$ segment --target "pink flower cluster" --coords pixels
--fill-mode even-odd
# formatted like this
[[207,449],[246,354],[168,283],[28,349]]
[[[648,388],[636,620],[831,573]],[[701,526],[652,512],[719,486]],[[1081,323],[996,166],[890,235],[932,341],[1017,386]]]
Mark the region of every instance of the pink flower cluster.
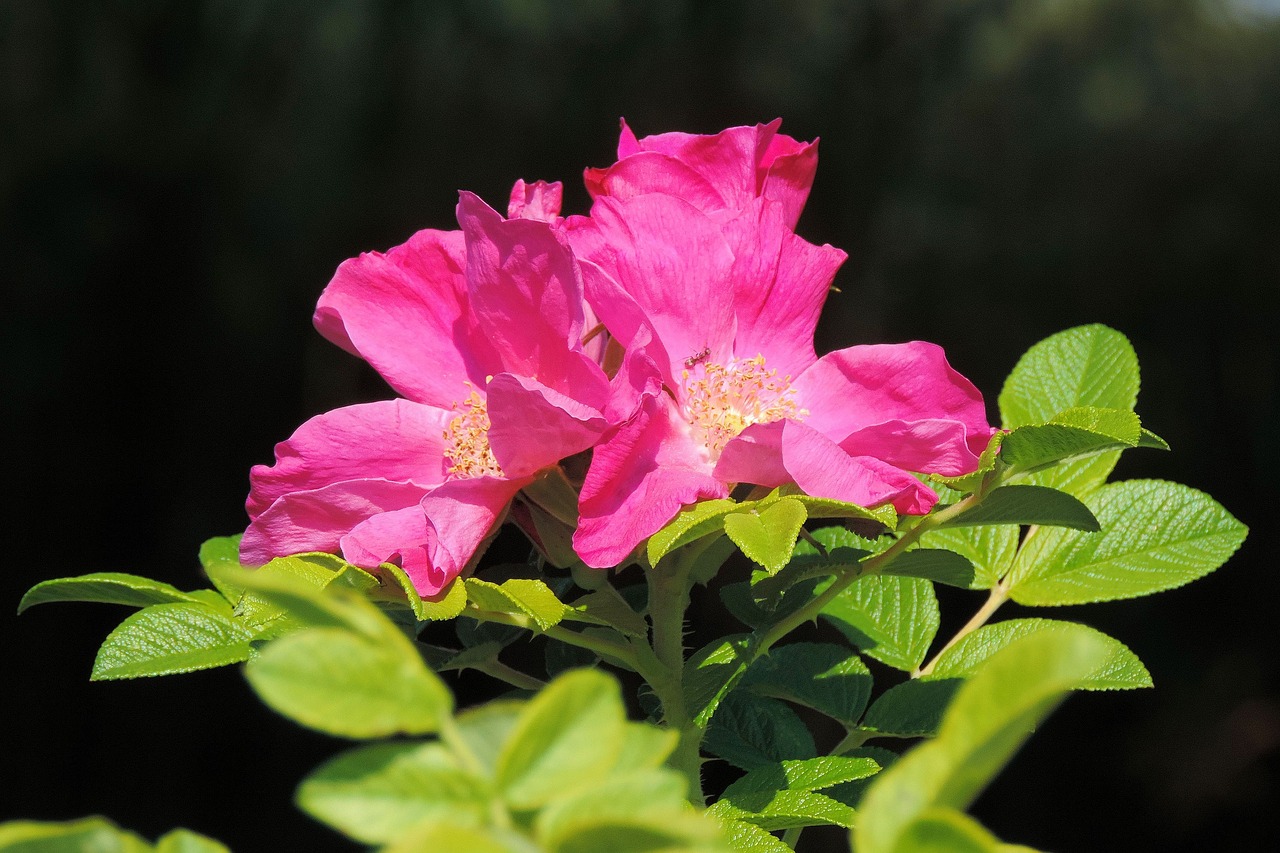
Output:
[[817,169],[817,146],[779,134],[777,122],[705,135],[670,133],[637,139],[624,123],[616,163],[584,174],[593,202],[589,216],[561,217],[561,185],[515,183],[505,218],[468,192],[460,194],[457,231],[424,230],[386,253],[367,253],[342,264],[319,300],[314,321],[322,335],[377,368],[400,398],[338,409],[313,418],[275,448],[275,465],[254,467],[241,555],[247,566],[306,550],[335,552],[359,567],[399,563],[423,595],[435,595],[469,567],[519,494],[546,470],[589,450],[572,544],[582,561],[595,568],[617,565],[686,506],[702,499],[727,497],[736,484],[796,485],[808,494],[917,514],[928,512],[938,497],[910,472],[958,475],[972,472],[992,433],[980,393],[929,343],[857,346],[816,357],[812,340],[821,308],[845,253],[809,243],[793,232]]

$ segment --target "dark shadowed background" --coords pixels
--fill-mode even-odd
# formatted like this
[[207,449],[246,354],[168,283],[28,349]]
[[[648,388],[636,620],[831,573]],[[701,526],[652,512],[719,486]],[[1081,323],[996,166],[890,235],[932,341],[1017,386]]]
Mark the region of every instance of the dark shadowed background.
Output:
[[[780,117],[791,136],[822,139],[820,170],[800,233],[850,252],[820,329],[819,351],[865,342],[933,339],[994,403],[1002,379],[1028,345],[1069,325],[1103,321],[1130,335],[1145,370],[1138,412],[1175,452],[1130,452],[1117,475],[1170,478],[1208,491],[1253,528],[1244,550],[1214,577],[1153,598],[1050,613],[1089,622],[1128,643],[1152,669],[1156,691],[1071,697],[979,802],[975,813],[1003,838],[1057,851],[1246,849],[1280,831],[1276,529],[1266,483],[1277,483],[1277,285],[1280,268],[1280,3],[1257,0],[899,0],[774,2],[479,0],[475,2],[64,2],[0,0],[0,328],[5,524],[2,611],[39,580],[101,570],[134,571],[190,588],[202,584],[195,551],[203,539],[241,530],[248,469],[311,414],[389,393],[365,366],[326,343],[309,327],[313,302],[343,258],[396,244],[421,227],[451,228],[457,189],[469,188],[500,208],[515,177],[565,180],[567,209],[586,211],[581,168],[611,163],[619,115],[642,134],[673,130],[703,132]],[[126,611],[106,606],[56,605],[1,619],[0,818],[62,819],[100,812],[153,838],[175,824],[210,833],[240,850],[353,849],[291,807],[292,785],[342,744],[287,724],[262,708],[233,668],[155,681],[89,684],[94,649]],[[488,689],[477,674],[460,684],[464,698]],[[808,849],[837,849],[837,840],[814,833]],[[980,602],[950,605],[960,621]]]

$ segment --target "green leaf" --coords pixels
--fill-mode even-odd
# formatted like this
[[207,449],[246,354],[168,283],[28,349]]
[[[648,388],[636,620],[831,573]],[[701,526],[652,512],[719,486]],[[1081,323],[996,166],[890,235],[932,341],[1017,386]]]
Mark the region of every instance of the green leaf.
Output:
[[902,577],[872,575],[858,579],[826,606],[821,614],[864,653],[888,665],[904,671],[912,671],[920,665],[940,625],[939,607],[931,583],[922,579]]
[[735,685],[748,666],[751,637],[746,634],[733,634],[711,642],[690,656],[683,668],[683,691],[686,711],[700,727],[706,725],[723,699]]
[[377,642],[345,628],[312,628],[291,633],[268,644],[245,668],[245,674],[254,690],[272,709],[305,726],[336,735],[357,738],[379,737],[402,733],[411,735],[435,732],[452,708],[452,696],[437,676],[430,672],[406,638],[403,643]]
[[759,826],[725,816],[708,812],[709,816],[719,821],[729,844],[729,848],[740,853],[792,853],[792,848],[777,837]]
[[936,739],[916,747],[893,766],[877,775],[863,800],[853,842],[859,853],[895,852],[908,825],[928,810],[937,807],[964,810],[1066,692],[1084,682],[1103,665],[1109,652],[1105,643],[1087,634],[1042,633],[1020,639],[995,655],[959,690],[947,712]]
[[977,490],[988,474],[1001,464],[999,455],[1001,446],[1007,434],[999,431],[993,433],[980,456],[977,468],[969,474],[948,477],[930,473],[926,482],[935,489],[940,484],[947,488],[957,491],[960,496]]
[[940,526],[944,528],[986,525],[1031,525],[1066,527],[1091,532],[1098,531],[1098,522],[1088,507],[1070,494],[1043,486],[1027,485],[1008,485],[992,491],[981,503]]
[[807,517],[805,505],[794,498],[787,497],[777,500],[757,510],[733,512],[724,517],[724,531],[748,558],[761,565],[772,574],[782,569],[791,558],[797,536]]
[[1098,639],[1107,647],[1107,656],[1099,670],[1091,674],[1077,685],[1078,690],[1118,690],[1152,687],[1151,675],[1137,656],[1119,641],[1095,629],[1081,624],[1055,620],[1031,618],[1009,620],[985,626],[966,636],[940,656],[931,674],[936,678],[969,677],[976,673],[987,660],[1003,648],[1023,637],[1043,633],[1054,633],[1067,635],[1086,634]]
[[485,782],[463,771],[450,751],[438,742],[420,743],[381,743],[349,751],[327,762],[304,779],[296,792],[296,804],[309,815],[360,842],[374,844],[390,842],[420,821],[432,818],[448,818],[460,824],[482,825],[489,812],[492,796]]
[[538,631],[544,631],[557,624],[570,612],[570,608],[560,601],[543,581],[515,578],[496,584],[474,578],[466,578],[465,583],[468,602],[479,610],[527,617]]
[[893,850],[897,853],[1000,853],[1002,846],[999,841],[977,822],[961,812],[951,809],[928,809],[904,826],[898,841]]
[[795,643],[772,649],[768,655],[759,659],[747,669],[740,686],[760,695],[781,699],[815,709],[850,727],[855,726],[866,706],[872,687],[871,673],[858,656],[842,646],[822,643]]
[[609,847],[588,848],[583,845],[584,836],[600,839],[605,832],[625,836],[638,830],[640,834],[666,838],[663,849],[680,848],[684,841],[716,838],[716,826],[700,819],[693,823],[685,819],[693,816],[687,809],[687,783],[682,775],[672,770],[658,768],[631,772],[626,770],[572,796],[555,800],[539,813],[535,823],[535,835],[542,847],[550,851],[579,849],[590,850],[617,849],[617,842]]
[[1178,587],[1213,571],[1230,557],[1243,541],[1248,529],[1206,494],[1186,486],[1155,480],[1113,482],[1086,499],[1102,527],[1101,533],[1085,534],[1060,530],[1040,529],[1026,539],[1008,577],[1012,599],[1024,605],[1051,605],[1085,603],[1136,597]]
[[884,567],[883,573],[887,575],[919,578],[965,589],[972,588],[977,574],[973,565],[965,556],[948,550],[918,547],[901,554]]
[[98,572],[75,577],[46,580],[33,586],[23,597],[18,607],[18,614],[35,605],[53,602],[76,601],[121,604],[136,607],[167,603],[197,601],[190,594],[182,592],[169,584],[134,575],[110,572]]
[[213,565],[229,565],[233,567],[241,567],[239,552],[242,533],[230,536],[216,537],[206,540],[199,548],[199,562],[206,570]]
[[926,532],[918,541],[921,547],[941,548],[955,552],[965,557],[973,567],[974,574],[971,589],[988,589],[993,587],[1008,570],[1016,554],[1019,540],[1019,528],[1012,525],[985,525],[981,526],[937,529]]
[[649,538],[646,548],[650,566],[656,566],[663,557],[680,547],[705,536],[723,530],[723,517],[739,509],[739,503],[729,499],[704,500],[683,510],[669,523]]
[[100,816],[67,822],[12,821],[0,824],[0,850],[4,853],[149,853],[151,846],[135,834],[119,828]]
[[186,829],[174,829],[157,840],[154,853],[230,853],[229,848],[215,840]]
[[779,500],[790,499],[800,502],[806,509],[808,518],[829,518],[862,519],[876,522],[891,530],[895,528],[897,523],[897,515],[892,505],[869,508],[856,504],[829,498],[811,496],[803,493],[796,485],[785,485],[776,490],[773,494],[759,501],[757,505],[764,506]]
[[507,801],[516,808],[538,808],[556,798],[581,789],[594,787],[606,779],[625,740],[625,716],[617,681],[597,670],[576,670],[559,677],[528,702],[499,755],[496,774],[497,784]]
[[1029,424],[1045,423],[1064,410],[1082,406],[1132,410],[1139,390],[1139,372],[1137,358],[1128,340],[1119,332],[1099,324],[1072,328],[1056,334],[1034,345],[1021,358],[1006,381],[999,397],[999,405],[1005,428],[1010,429]]
[[492,776],[496,771],[498,759],[503,747],[518,721],[528,701],[513,699],[498,699],[461,712],[456,718],[458,733],[469,750],[479,761],[486,774]]
[[400,567],[393,564],[382,564],[377,571],[384,582],[379,590],[372,597],[386,600],[405,601],[418,621],[446,621],[455,618],[462,613],[467,603],[466,587],[462,579],[455,579],[436,595],[425,599],[420,596],[406,572]]
[[[820,825],[853,826],[854,810],[845,804],[819,793],[808,791],[778,790],[767,795],[753,794],[736,797],[724,796],[707,811],[714,817],[751,822],[765,830],[775,830]],[[754,804],[754,808],[742,808],[742,802]]]
[[[239,623],[256,632],[255,639],[268,639],[307,627],[327,627],[348,628],[365,634],[372,639],[382,639],[388,630],[401,637],[400,631],[380,612],[366,601],[360,589],[364,582],[348,583],[343,579],[350,577],[345,565],[342,571],[324,575],[297,572],[289,568],[282,571],[250,570],[211,567],[208,571],[210,578],[222,585],[239,589],[241,593],[233,614]],[[300,560],[301,565],[315,565]]]
[[679,737],[677,732],[645,723],[629,723],[625,726],[623,743],[619,752],[615,766],[619,772],[660,767],[675,749],[678,744]]
[[1138,446],[1142,432],[1139,417],[1130,409],[1108,409],[1093,407],[1075,407],[1059,413],[1046,423],[1025,425],[1014,429],[1003,441],[1001,456],[1002,460],[1017,471],[1029,471],[1064,460],[1108,450],[1120,450]]
[[792,710],[781,702],[743,691],[734,691],[721,701],[711,719],[703,744],[705,750],[745,770],[786,760],[813,758],[816,754],[813,738],[806,726]]
[[181,602],[149,606],[133,614],[122,622],[104,641],[97,654],[91,676],[91,680],[107,680],[175,674],[217,667],[245,661],[252,655],[251,633],[225,614],[203,603]]
[[541,853],[529,841],[509,830],[475,827],[443,819],[431,819],[422,822],[387,846],[382,848],[379,853],[423,853],[427,851],[455,851],[469,853]]
[[797,792],[817,791],[841,784],[870,777],[881,769],[877,762],[867,757],[821,756],[812,759],[783,761],[776,764],[758,766],[725,788],[723,797],[731,800],[740,808],[754,812],[776,792],[786,790]]
[[565,618],[580,621],[586,621],[610,627],[628,636],[644,638],[648,633],[648,623],[619,594],[610,583],[599,590],[588,594],[574,601]]
[[[1127,339],[1121,334],[1105,326],[1095,324],[1066,330],[1036,344],[1022,357],[1007,380],[998,400],[1005,429],[1048,422],[1060,412],[1077,407],[1091,407],[1132,410],[1136,402],[1140,381],[1137,357]],[[1081,497],[1104,482],[1118,458],[1118,451],[1109,451],[1056,466],[1031,475],[1029,482],[1062,490]]]
[[961,678],[947,678],[930,676],[914,679],[895,685],[884,692],[869,708],[860,728],[882,735],[897,737],[931,737],[936,735],[946,710],[963,682]]

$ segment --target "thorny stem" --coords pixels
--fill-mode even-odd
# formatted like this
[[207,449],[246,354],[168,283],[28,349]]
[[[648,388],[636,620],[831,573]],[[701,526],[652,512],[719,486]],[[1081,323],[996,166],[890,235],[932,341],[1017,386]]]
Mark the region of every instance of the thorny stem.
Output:
[[686,776],[688,783],[688,799],[697,806],[703,806],[700,747],[702,731],[691,718],[686,707],[683,692],[684,644],[684,624],[686,612],[689,605],[691,562],[677,554],[671,559],[662,561],[648,572],[649,592],[649,616],[652,628],[652,652],[659,666],[657,678],[646,678],[663,707],[663,719],[667,726],[679,734],[678,745],[667,763]]

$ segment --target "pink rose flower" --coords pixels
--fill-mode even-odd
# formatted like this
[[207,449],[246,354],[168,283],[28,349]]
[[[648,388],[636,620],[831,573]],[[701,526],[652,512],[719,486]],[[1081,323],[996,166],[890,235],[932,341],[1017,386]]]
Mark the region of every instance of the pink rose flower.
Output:
[[606,197],[623,200],[651,192],[677,196],[715,219],[741,210],[759,197],[780,203],[784,222],[793,229],[807,199],[817,166],[817,140],[805,144],[778,132],[781,118],[767,124],[730,128],[712,136],[669,132],[637,139],[624,120],[617,151],[618,161],[605,169],[586,169],[583,179],[594,200]]
[[[765,194],[745,201],[739,210],[708,210],[679,191],[598,196],[589,220],[569,220],[569,237],[581,260],[587,297],[611,333],[628,351],[609,406],[611,427],[597,446],[583,486],[575,548],[589,566],[615,565],[690,502],[726,496],[737,482],[771,487],[793,482],[809,494],[871,506],[890,503],[901,513],[926,513],[937,496],[909,472],[960,475],[974,470],[992,432],[979,391],[949,366],[940,348],[927,343],[852,347],[816,358],[813,336],[821,306],[845,254],[834,247],[809,244],[791,231],[793,209]],[[705,162],[703,172],[742,174],[741,163],[714,168]]]
[[353,564],[370,569],[390,560],[401,564],[422,595],[436,595],[465,568],[502,519],[512,498],[538,471],[592,446],[603,430],[609,383],[595,358],[583,351],[581,340],[589,327],[578,264],[551,224],[559,219],[560,185],[517,183],[506,220],[469,192],[460,194],[457,232],[423,230],[385,254],[369,252],[342,264],[319,300],[314,323],[326,338],[369,362],[403,398],[346,407],[312,418],[275,449],[276,464],[253,468],[247,508],[251,522],[240,547],[243,562],[259,566],[274,557],[308,551],[338,552]]

